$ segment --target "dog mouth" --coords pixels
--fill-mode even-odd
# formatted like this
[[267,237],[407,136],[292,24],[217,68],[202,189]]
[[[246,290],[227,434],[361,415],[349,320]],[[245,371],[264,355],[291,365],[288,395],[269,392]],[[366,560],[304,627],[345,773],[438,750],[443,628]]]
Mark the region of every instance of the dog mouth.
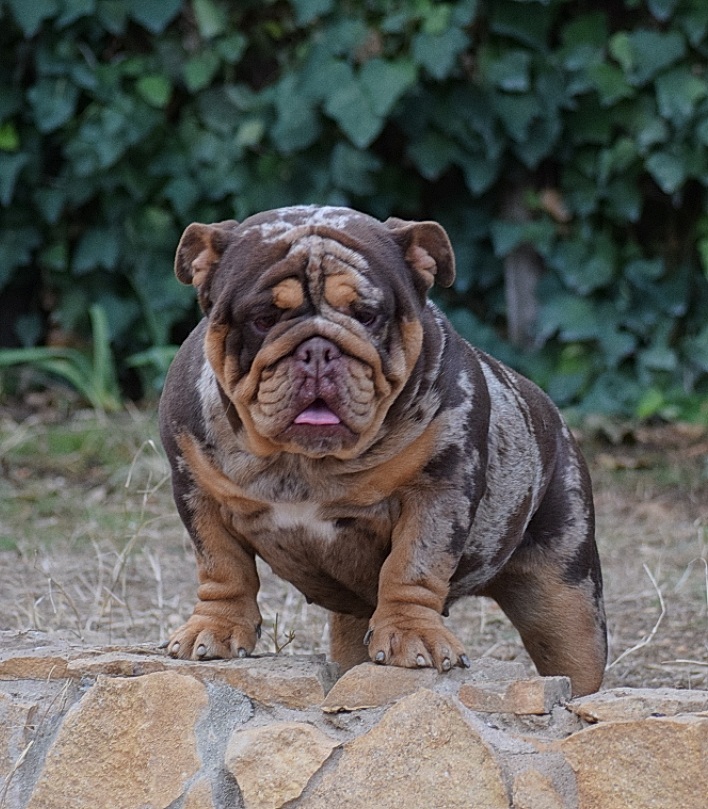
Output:
[[316,427],[324,427],[341,425],[342,421],[335,411],[331,409],[323,399],[318,398],[297,415],[293,422],[294,425],[304,425]]
[[339,451],[354,444],[358,438],[358,434],[352,430],[338,413],[322,398],[317,398],[298,413],[282,434],[283,438],[292,442],[306,453],[315,457],[319,457]]

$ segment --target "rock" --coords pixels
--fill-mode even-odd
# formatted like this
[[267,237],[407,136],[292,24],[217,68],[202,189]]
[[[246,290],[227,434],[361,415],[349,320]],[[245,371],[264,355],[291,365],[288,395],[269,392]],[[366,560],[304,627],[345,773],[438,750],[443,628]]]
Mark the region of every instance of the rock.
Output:
[[388,666],[379,666],[372,663],[363,663],[349,670],[337,681],[322,704],[323,711],[330,713],[345,711],[353,711],[387,705],[422,688],[431,688],[438,675],[434,669],[411,669]]
[[215,809],[213,799],[211,784],[207,778],[202,778],[189,788],[182,809]]
[[63,679],[67,677],[68,654],[51,647],[23,650],[0,650],[0,680],[11,680],[34,679],[38,680]]
[[197,752],[195,726],[207,705],[206,687],[193,678],[167,672],[128,679],[99,677],[95,685],[69,711],[46,757],[45,764],[26,809],[95,809],[103,796],[113,809],[137,809],[148,806],[152,809],[164,809],[182,795],[189,780],[198,772],[201,763]]
[[306,792],[303,805],[311,809],[330,809],[337,806],[352,809],[399,809],[403,806],[433,805],[453,809],[469,809],[473,806],[489,809],[508,809],[509,803],[498,763],[478,731],[462,714],[463,709],[453,698],[424,689],[402,699],[387,711],[383,718],[372,730],[347,743],[336,766],[329,766],[315,786]]
[[304,709],[320,705],[335,681],[338,670],[335,664],[327,663],[322,656],[302,657],[290,657],[286,655],[280,655],[261,658],[254,658],[241,661],[220,661],[223,665],[218,676],[224,683],[239,690],[253,700],[267,706],[278,706],[296,709]]
[[32,744],[31,733],[38,711],[38,703],[26,701],[4,693],[0,693],[0,759],[0,806],[12,807],[21,805],[19,794],[22,784],[23,764]]
[[706,763],[708,759],[708,718],[680,717],[626,722],[603,723],[585,729],[556,744],[556,748],[564,755],[576,774],[580,809],[696,809],[705,808],[708,789]]
[[79,679],[86,677],[95,677],[102,675],[113,677],[133,677],[170,670],[169,660],[164,656],[157,653],[152,649],[148,652],[138,652],[128,649],[124,649],[92,655],[75,657],[67,664],[67,676]]
[[589,723],[617,721],[632,721],[653,716],[673,716],[686,713],[697,713],[708,710],[708,691],[693,691],[665,688],[648,689],[618,688],[575,699],[567,704],[567,708]]
[[30,724],[33,724],[38,705],[33,702],[27,702],[4,693],[0,693],[0,727],[2,731],[0,735],[0,777],[6,778],[13,770],[23,755],[30,740]]
[[515,809],[563,809],[567,806],[562,797],[555,788],[550,778],[536,770],[525,770],[515,778],[512,793],[512,804]]
[[570,680],[565,677],[536,677],[527,679],[463,684],[460,689],[459,698],[467,707],[474,711],[497,713],[512,713],[518,715],[539,715],[550,714],[555,706],[565,703],[571,696]]
[[335,664],[327,663],[322,655],[300,656],[275,655],[242,659],[205,661],[177,660],[156,653],[112,651],[106,654],[73,659],[67,667],[68,675],[77,678],[102,674],[113,676],[131,676],[168,671],[189,676],[204,682],[221,682],[238,690],[264,705],[273,706],[279,705],[299,709],[319,706],[336,679],[337,669]]
[[391,703],[422,688],[429,688],[441,693],[456,693],[461,684],[513,679],[524,676],[524,668],[521,664],[489,658],[480,658],[472,661],[470,669],[457,668],[440,676],[433,668],[411,669],[390,666],[378,666],[371,663],[363,663],[349,670],[335,684],[322,705],[323,711],[331,713],[381,707]]
[[313,774],[322,766],[338,743],[312,726],[304,723],[289,722],[236,731],[230,739],[226,755],[226,766],[238,782],[246,809],[278,809],[288,802],[299,797]]

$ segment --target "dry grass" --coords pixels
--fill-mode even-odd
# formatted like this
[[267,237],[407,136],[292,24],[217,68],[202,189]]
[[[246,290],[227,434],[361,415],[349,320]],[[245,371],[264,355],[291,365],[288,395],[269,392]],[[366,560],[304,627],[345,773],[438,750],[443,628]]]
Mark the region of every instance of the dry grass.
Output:
[[[189,543],[172,504],[166,460],[157,442],[154,418],[136,411],[104,422],[90,414],[78,413],[60,421],[53,412],[21,419],[0,415],[0,627],[68,633],[88,644],[159,643],[190,614],[195,592],[195,573]],[[629,432],[617,447],[594,436],[584,441],[595,479],[599,542],[605,578],[611,650],[605,685],[708,687],[708,444],[705,433],[681,427]],[[261,609],[265,619],[261,651],[326,651],[326,615],[262,567]],[[455,607],[449,620],[472,656],[486,655],[529,662],[513,628],[491,600],[471,598]]]

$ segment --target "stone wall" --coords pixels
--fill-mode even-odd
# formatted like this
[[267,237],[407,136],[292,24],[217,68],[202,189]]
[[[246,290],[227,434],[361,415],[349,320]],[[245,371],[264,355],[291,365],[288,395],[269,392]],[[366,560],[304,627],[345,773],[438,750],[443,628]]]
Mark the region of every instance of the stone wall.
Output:
[[336,668],[319,657],[275,656],[203,663],[174,661],[146,648],[87,648],[36,633],[0,633],[0,808],[5,809],[267,809],[302,807],[317,809],[410,807],[504,809],[704,809],[708,804],[708,692],[622,689],[570,701],[566,678],[528,678],[517,664],[481,658],[469,670],[445,674],[361,665],[337,680]]

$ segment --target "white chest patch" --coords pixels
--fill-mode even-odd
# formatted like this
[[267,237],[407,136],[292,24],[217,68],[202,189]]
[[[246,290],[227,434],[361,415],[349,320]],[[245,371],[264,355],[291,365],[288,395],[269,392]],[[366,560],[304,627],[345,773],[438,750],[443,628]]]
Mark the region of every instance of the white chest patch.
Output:
[[336,534],[333,522],[321,519],[318,515],[319,503],[305,501],[293,503],[272,503],[272,510],[273,521],[276,527],[282,529],[301,529],[312,535],[324,540],[333,540]]

